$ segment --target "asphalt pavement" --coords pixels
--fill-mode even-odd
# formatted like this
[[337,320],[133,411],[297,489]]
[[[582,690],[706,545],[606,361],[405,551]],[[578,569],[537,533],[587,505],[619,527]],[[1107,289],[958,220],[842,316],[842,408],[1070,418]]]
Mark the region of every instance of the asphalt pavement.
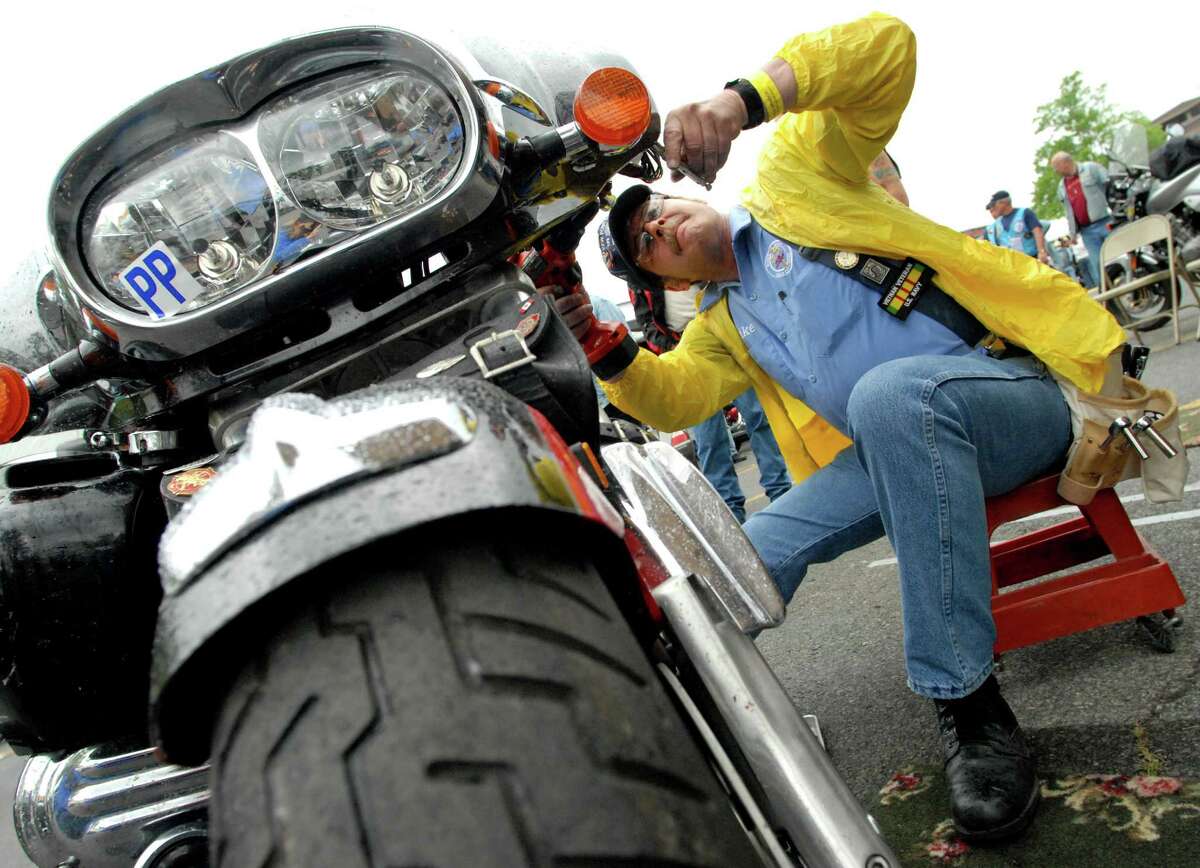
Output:
[[[790,604],[785,624],[760,636],[758,644],[801,712],[817,714],[834,762],[857,796],[868,806],[893,772],[911,764],[941,765],[932,703],[910,692],[905,684],[897,566],[886,538],[812,569]],[[1134,773],[1142,768],[1144,747],[1162,761],[1162,773],[1200,778],[1200,611],[1188,605],[1179,610],[1185,620],[1173,654],[1156,652],[1133,622],[1119,623],[1004,654],[998,676],[1005,694],[1034,745],[1042,768],[1068,772]],[[1117,490],[1142,537],[1171,565],[1187,599],[1200,601],[1200,449],[1193,448],[1187,489],[1182,503],[1150,504],[1143,499],[1139,480],[1122,483]],[[1200,345],[1194,339],[1198,317],[1193,309],[1180,318],[1185,343],[1170,348],[1169,327],[1143,335],[1153,350],[1143,381],[1150,385],[1174,389],[1181,405],[1200,399]],[[737,465],[751,512],[765,505],[749,447],[743,447],[750,459]],[[998,540],[1064,520],[1059,516],[1013,523],[996,531]],[[1139,725],[1144,732],[1140,743],[1133,730]]]
[[[812,569],[790,605],[785,624],[760,636],[758,644],[801,712],[818,714],[833,761],[866,806],[893,772],[911,764],[940,764],[932,704],[907,690],[904,673],[897,570],[889,544],[884,539]],[[999,675],[1003,689],[1038,752],[1042,768],[1066,772],[1139,772],[1148,749],[1162,762],[1162,773],[1200,779],[1200,615],[1187,606],[1174,654],[1155,652],[1141,631],[1128,621],[1005,654]],[[1200,601],[1200,449],[1190,449],[1191,469],[1183,502],[1152,505],[1141,497],[1140,483],[1134,480],[1117,487],[1130,515],[1149,544],[1170,563],[1187,598]],[[1176,390],[1181,405],[1200,399],[1200,344],[1185,337],[1196,333],[1197,314],[1188,310],[1181,321],[1186,342],[1170,348],[1169,328],[1144,335],[1153,351],[1144,381]],[[7,816],[16,779],[23,762],[0,747],[0,866],[28,866]],[[751,512],[766,505],[749,445],[741,447],[747,459],[737,465]],[[1058,516],[1019,522],[998,531],[997,539],[1063,520]]]

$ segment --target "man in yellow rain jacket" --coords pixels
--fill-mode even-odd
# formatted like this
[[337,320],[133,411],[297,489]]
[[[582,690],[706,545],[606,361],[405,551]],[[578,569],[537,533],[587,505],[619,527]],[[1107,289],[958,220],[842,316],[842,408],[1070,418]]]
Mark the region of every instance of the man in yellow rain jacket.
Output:
[[[710,179],[720,169],[739,130],[781,117],[740,206],[726,216],[695,200],[666,197],[638,185],[620,195],[602,235],[602,251],[613,272],[634,283],[666,286],[699,279],[711,282],[677,349],[657,357],[628,343],[594,366],[614,404],[661,430],[677,430],[702,420],[751,386],[757,391],[797,486],[748,520],[745,529],[787,599],[794,593],[808,567],[887,534],[899,557],[908,686],[935,701],[957,827],[970,840],[998,840],[1020,833],[1034,817],[1038,790],[1033,759],[992,675],[994,637],[984,500],[1055,468],[1072,440],[1069,411],[1049,368],[1087,391],[1100,389],[1108,356],[1124,341],[1120,326],[1073,281],[1028,257],[976,241],[901,206],[868,179],[868,168],[896,130],[915,78],[915,39],[906,25],[890,16],[876,15],[790,40],[763,69],[704,100],[671,111],[663,128],[668,163],[674,170],[682,160]],[[558,302],[569,325],[587,314],[585,296]]]

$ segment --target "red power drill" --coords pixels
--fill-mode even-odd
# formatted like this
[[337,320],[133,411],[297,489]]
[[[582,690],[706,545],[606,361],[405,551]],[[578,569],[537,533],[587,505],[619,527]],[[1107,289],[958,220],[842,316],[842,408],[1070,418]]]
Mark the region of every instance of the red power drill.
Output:
[[[575,251],[588,224],[597,212],[599,205],[595,203],[549,233],[540,243],[540,249],[526,251],[519,256],[518,263],[527,276],[532,279],[536,287],[557,287],[555,297],[584,292],[581,270],[576,260]],[[592,316],[586,333],[579,339],[585,351],[589,365],[595,366],[624,344],[629,334],[626,324],[601,321]]]

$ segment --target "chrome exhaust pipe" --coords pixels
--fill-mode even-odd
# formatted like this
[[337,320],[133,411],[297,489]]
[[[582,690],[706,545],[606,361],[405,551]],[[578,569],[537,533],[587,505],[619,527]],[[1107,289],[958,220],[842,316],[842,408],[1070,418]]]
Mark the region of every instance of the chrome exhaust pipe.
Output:
[[81,749],[58,761],[44,754],[30,758],[21,774],[14,799],[13,813],[17,835],[28,857],[40,868],[71,866],[86,868],[153,868],[163,865],[207,865],[207,838],[208,766],[186,767],[161,763],[150,749],[124,753],[110,744]]

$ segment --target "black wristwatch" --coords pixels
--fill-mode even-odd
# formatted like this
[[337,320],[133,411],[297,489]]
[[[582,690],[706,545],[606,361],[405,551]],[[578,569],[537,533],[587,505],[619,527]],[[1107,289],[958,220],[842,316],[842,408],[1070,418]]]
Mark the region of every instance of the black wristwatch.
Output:
[[747,110],[748,119],[741,129],[746,130],[756,127],[765,121],[765,108],[761,97],[752,83],[745,79],[737,79],[726,83],[725,88],[735,91],[741,98]]

